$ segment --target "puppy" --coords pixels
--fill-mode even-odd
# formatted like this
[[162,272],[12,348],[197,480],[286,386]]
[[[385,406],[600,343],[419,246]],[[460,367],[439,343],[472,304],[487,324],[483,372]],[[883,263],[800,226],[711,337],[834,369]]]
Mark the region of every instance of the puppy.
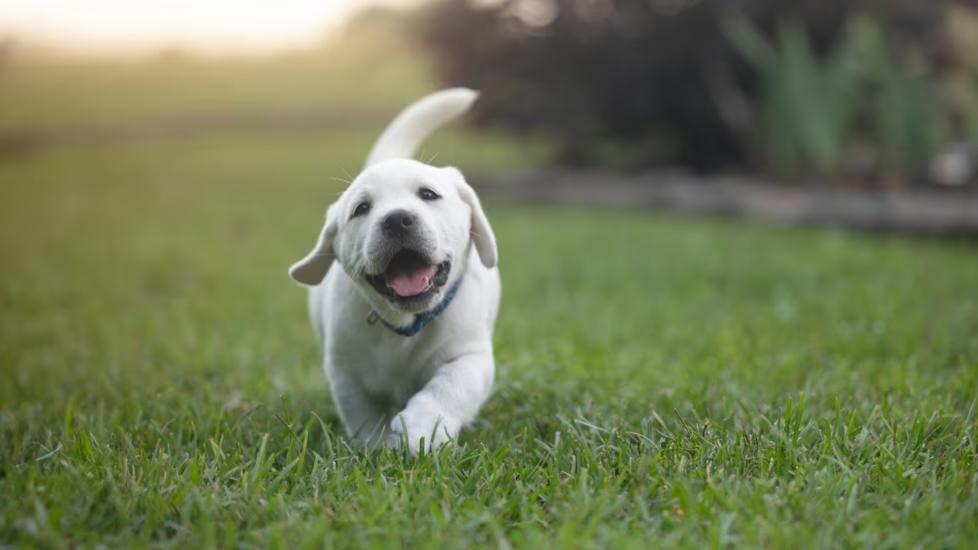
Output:
[[407,444],[414,454],[424,447],[435,448],[455,438],[462,427],[472,421],[490,393],[494,375],[492,336],[500,294],[495,237],[476,194],[456,168],[431,166],[410,159],[422,141],[435,130],[466,112],[478,96],[475,91],[459,88],[442,91],[423,98],[400,113],[376,142],[362,171],[327,212],[324,225],[312,250],[288,271],[294,280],[310,287],[309,302],[312,323],[324,349],[324,368],[337,409],[349,435],[363,448]]

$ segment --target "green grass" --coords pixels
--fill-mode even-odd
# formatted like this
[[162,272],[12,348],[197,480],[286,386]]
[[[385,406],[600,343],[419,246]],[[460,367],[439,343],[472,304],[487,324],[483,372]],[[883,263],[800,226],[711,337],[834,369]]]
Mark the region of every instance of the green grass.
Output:
[[87,126],[201,116],[223,116],[307,112],[312,113],[380,110],[385,115],[433,89],[430,62],[418,52],[418,48],[400,29],[378,30],[367,29],[316,49],[261,59],[204,59],[177,56],[148,60],[16,58],[0,67],[0,130],[32,130],[70,126]]
[[[284,272],[311,245],[326,206],[358,167],[379,127],[317,137],[232,135],[0,156],[0,546],[396,546],[433,547],[536,545],[619,547],[676,546],[969,546],[978,536],[978,450],[975,408],[978,390],[978,261],[973,246],[624,213],[487,205],[500,242],[504,300],[496,335],[497,389],[479,419],[455,447],[415,459],[396,452],[365,456],[348,448],[319,367],[320,354],[305,315],[304,294]],[[427,63],[388,28],[359,41],[266,61],[163,59],[155,63],[10,63],[0,75],[0,130],[29,129],[199,115],[374,108],[387,114],[432,87]],[[473,172],[533,164],[548,154],[545,145],[488,134],[447,133],[432,141],[420,155]]]
[[[647,215],[487,206],[500,241],[504,299],[495,339],[498,365],[496,393],[458,446],[417,459],[397,453],[362,455],[348,448],[318,365],[320,355],[305,316],[304,293],[287,279],[285,268],[311,244],[320,216],[341,185],[327,177],[354,174],[372,135],[316,138],[242,136],[91,149],[61,150],[0,159],[0,545],[321,546],[591,545],[605,547],[768,545],[968,547],[978,538],[978,452],[975,406],[978,369],[978,257],[969,246]],[[471,169],[528,160],[523,150],[499,141],[447,135],[429,147],[442,161]]]

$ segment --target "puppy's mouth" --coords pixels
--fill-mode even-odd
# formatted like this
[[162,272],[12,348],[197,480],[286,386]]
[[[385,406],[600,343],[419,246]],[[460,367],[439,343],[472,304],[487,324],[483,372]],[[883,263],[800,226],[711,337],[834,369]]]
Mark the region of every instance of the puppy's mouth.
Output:
[[436,293],[447,281],[451,265],[450,261],[446,261],[436,264],[419,252],[409,249],[402,249],[391,258],[383,273],[372,275],[366,275],[366,279],[378,293],[395,302],[416,302],[427,298]]

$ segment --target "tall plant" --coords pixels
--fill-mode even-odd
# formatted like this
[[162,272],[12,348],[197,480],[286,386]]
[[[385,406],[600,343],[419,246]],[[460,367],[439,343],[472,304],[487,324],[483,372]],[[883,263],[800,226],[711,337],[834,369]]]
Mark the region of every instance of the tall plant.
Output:
[[735,20],[728,28],[729,37],[761,75],[762,91],[758,104],[758,132],[756,136],[764,159],[779,176],[792,177],[813,170],[822,175],[832,175],[841,169],[850,137],[855,129],[859,113],[860,70],[848,48],[838,48],[825,58],[819,59],[813,53],[806,34],[797,26],[789,24],[782,25],[774,42],[768,42],[745,20]]
[[736,19],[726,26],[729,38],[760,74],[763,89],[756,105],[758,125],[755,144],[769,168],[779,176],[792,178],[811,173],[832,177],[844,170],[854,148],[860,143],[868,143],[873,151],[877,169],[888,174],[912,175],[922,168],[938,146],[941,121],[921,57],[916,71],[909,70],[906,62],[895,55],[880,27],[870,18],[857,17],[850,22],[842,39],[829,54],[820,58],[814,55],[807,36],[799,27],[789,24],[782,25],[774,41],[768,41],[744,19]]

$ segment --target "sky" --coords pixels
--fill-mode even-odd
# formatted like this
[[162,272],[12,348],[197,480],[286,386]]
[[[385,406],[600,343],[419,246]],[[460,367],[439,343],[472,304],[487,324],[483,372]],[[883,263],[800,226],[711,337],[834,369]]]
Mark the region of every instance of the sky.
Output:
[[277,51],[301,48],[320,42],[359,9],[372,4],[383,4],[399,6],[416,4],[419,0],[0,0],[0,35],[81,55],[125,54],[130,55],[175,48],[207,54],[273,53]]

